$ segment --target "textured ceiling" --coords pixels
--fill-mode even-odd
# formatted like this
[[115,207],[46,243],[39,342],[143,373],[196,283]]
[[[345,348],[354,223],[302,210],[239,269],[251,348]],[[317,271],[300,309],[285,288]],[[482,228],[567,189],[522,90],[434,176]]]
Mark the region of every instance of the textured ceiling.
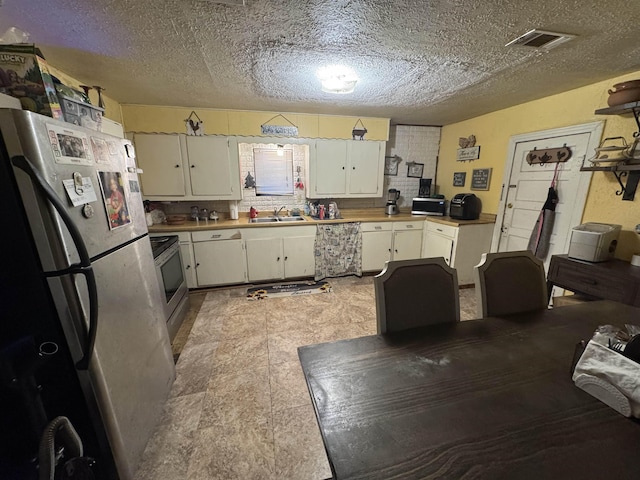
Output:
[[[516,0],[246,0],[246,6],[234,6],[201,0],[0,0],[0,33],[12,26],[28,32],[51,64],[87,84],[104,86],[109,96],[122,103],[391,117],[393,123],[443,125],[640,69],[640,26],[628,0],[539,0],[535,2]],[[326,64],[346,64],[360,77],[354,93],[341,96],[322,92],[315,71]],[[507,42],[533,28],[576,34],[578,38],[546,52],[525,47],[503,47]]]

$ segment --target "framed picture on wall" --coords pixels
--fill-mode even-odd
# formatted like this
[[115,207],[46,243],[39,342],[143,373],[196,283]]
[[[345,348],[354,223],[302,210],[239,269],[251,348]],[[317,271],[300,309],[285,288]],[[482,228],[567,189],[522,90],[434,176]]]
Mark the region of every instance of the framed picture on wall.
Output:
[[408,170],[407,177],[416,178],[422,178],[424,166],[424,164],[418,163],[413,163],[408,165]]
[[398,170],[399,158],[396,156],[385,156],[385,164],[384,175],[393,176],[397,176]]
[[453,177],[453,186],[462,186],[462,188],[465,184],[466,178],[466,172],[454,172]]

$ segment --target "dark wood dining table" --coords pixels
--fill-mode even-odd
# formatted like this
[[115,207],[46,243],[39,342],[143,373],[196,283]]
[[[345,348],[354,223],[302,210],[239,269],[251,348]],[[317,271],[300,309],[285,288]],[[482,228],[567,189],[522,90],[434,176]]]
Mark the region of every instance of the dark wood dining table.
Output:
[[576,344],[582,340],[588,341],[599,325],[640,324],[640,309],[609,301],[597,301],[524,314],[488,318],[300,347],[298,352],[333,475],[336,480],[357,479],[629,479],[640,479],[640,421],[623,416],[575,386],[570,375]]

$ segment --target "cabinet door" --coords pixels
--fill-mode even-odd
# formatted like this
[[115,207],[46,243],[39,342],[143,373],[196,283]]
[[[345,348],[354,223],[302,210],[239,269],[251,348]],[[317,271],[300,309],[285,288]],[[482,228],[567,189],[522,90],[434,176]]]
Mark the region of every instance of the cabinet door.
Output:
[[268,238],[264,239],[246,239],[247,266],[249,281],[255,281],[276,279],[280,279],[284,278],[284,257],[282,249],[282,238]]
[[425,240],[424,258],[440,257],[444,257],[445,261],[448,265],[453,267],[451,263],[452,254],[454,246],[454,239],[431,232],[426,233]]
[[230,158],[229,137],[205,136],[187,136],[186,140],[192,195],[197,196],[232,196],[234,185]]
[[375,271],[380,272],[384,267],[385,262],[391,258],[392,234],[394,233],[390,231],[382,231],[378,232],[362,232],[362,267],[363,271]]
[[320,139],[316,141],[316,154],[315,167],[312,169],[315,174],[315,194],[332,196],[346,193],[347,142],[343,140],[324,140]]
[[349,163],[348,167],[349,179],[349,186],[348,193],[353,194],[362,194],[379,195],[382,188],[379,181],[381,177],[380,173],[383,167],[381,163],[381,143],[372,141],[351,141],[349,144]]
[[315,236],[300,236],[298,237],[283,237],[285,268],[284,273],[286,278],[315,276]]
[[191,243],[184,243],[180,242],[180,248],[187,286],[189,288],[198,288],[196,277],[195,270],[195,264],[192,247]]
[[179,136],[162,134],[135,134],[134,140],[137,157],[137,164],[143,171],[140,178],[144,196],[182,196],[186,195],[183,162]]
[[422,243],[422,230],[406,230],[394,232],[392,259],[395,260],[403,260],[420,258]]
[[197,282],[199,286],[244,283],[246,280],[246,258],[242,239],[236,240],[228,240],[197,242],[193,244],[196,267]]

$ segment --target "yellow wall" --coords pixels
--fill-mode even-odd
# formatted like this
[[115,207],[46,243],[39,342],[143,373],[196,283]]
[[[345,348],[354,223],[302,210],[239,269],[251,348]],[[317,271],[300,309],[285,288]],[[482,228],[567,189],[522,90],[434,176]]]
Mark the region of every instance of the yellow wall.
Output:
[[[270,120],[279,112],[224,110],[205,108],[191,108],[136,105],[122,105],[121,108],[125,131],[130,132],[186,133],[185,121],[193,110],[204,123],[205,134],[237,135],[242,136],[261,136],[261,125],[265,123],[271,125],[289,125],[286,120],[280,117]],[[333,138],[350,139],[352,130],[360,117],[353,117],[291,113],[283,113],[284,117],[298,127],[300,138]],[[388,140],[389,128],[389,119],[380,118],[362,117],[361,120],[367,129],[366,140]]]
[[[105,106],[104,116],[119,123],[122,123],[122,115],[119,103],[111,98],[107,95],[103,94],[102,96]],[[51,65],[48,64],[51,74],[57,77],[63,84],[77,89],[81,91],[80,85],[83,83],[70,76]],[[96,90],[91,90],[89,94],[92,105],[98,106],[98,96]]]
[[[443,127],[442,132],[437,177],[438,191],[449,199],[458,193],[469,191],[470,178],[472,169],[493,168],[489,191],[473,191],[481,199],[484,213],[497,213],[509,139],[513,135],[597,121],[605,121],[603,137],[624,136],[630,143],[633,139],[632,134],[638,129],[633,116],[594,115],[596,109],[607,107],[608,90],[616,83],[627,80],[640,78],[640,71],[584,87],[509,108]],[[640,187],[634,201],[624,201],[614,193],[619,187],[615,177],[610,172],[594,172],[591,182],[582,222],[620,223],[623,227],[616,256],[629,260],[632,254],[640,252],[640,237],[633,232],[635,225],[640,223]],[[472,134],[476,136],[476,145],[481,145],[480,159],[470,162],[455,162],[459,137],[467,137]],[[452,187],[453,172],[468,172],[465,187]]]

